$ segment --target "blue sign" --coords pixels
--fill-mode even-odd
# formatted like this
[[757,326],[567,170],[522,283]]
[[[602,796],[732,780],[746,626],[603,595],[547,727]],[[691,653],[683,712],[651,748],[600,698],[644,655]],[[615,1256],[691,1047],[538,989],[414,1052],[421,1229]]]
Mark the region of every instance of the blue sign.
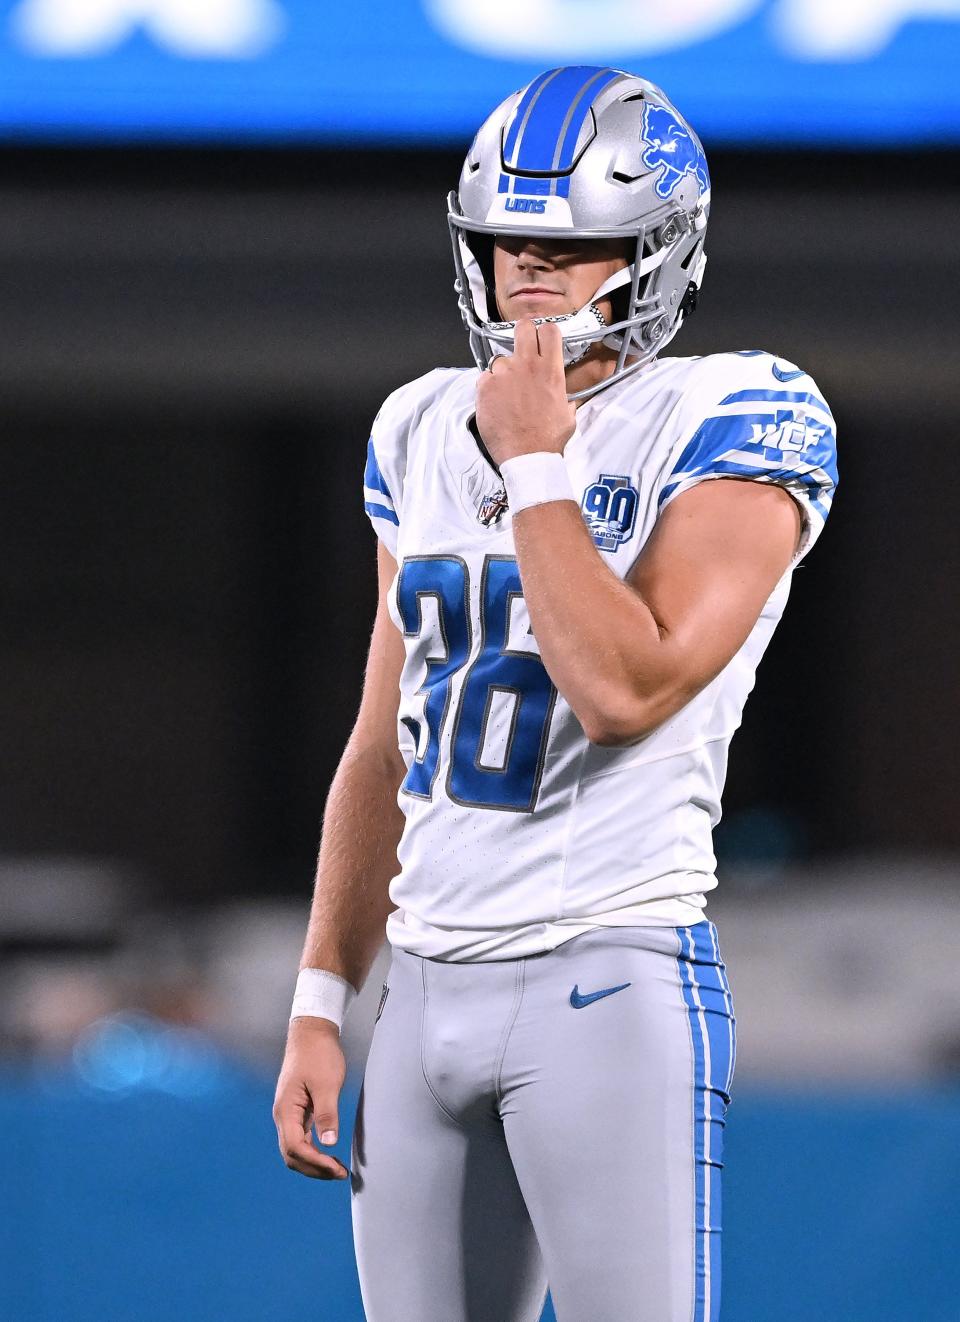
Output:
[[709,146],[721,143],[909,144],[960,140],[960,0],[687,0],[683,5],[651,0],[354,0],[0,0],[0,136],[5,140],[263,140],[467,143],[479,122],[497,103],[544,68],[563,63],[607,64],[641,74],[663,87]]

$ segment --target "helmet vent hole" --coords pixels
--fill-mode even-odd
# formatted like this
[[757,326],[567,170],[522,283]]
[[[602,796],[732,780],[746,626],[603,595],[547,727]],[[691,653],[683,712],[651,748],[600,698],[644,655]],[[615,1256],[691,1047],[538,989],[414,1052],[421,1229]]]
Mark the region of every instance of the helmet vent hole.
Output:
[[625,104],[628,103],[645,100],[645,94],[641,91],[630,94],[631,95],[621,98],[621,102]]
[[637,181],[642,176],[639,174],[631,175],[619,170],[614,170],[611,175],[612,179],[625,184],[631,184]]
[[680,265],[684,271],[689,271],[701,249],[701,245],[695,244],[681,262]]

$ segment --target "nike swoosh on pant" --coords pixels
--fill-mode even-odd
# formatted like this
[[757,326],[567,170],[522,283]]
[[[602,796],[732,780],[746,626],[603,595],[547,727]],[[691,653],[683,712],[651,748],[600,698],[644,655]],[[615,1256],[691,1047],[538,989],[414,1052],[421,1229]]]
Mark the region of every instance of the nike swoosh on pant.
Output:
[[591,993],[581,994],[576,984],[570,995],[570,1004],[576,1009],[582,1008],[598,1000],[614,994],[631,986],[630,982],[599,990]]

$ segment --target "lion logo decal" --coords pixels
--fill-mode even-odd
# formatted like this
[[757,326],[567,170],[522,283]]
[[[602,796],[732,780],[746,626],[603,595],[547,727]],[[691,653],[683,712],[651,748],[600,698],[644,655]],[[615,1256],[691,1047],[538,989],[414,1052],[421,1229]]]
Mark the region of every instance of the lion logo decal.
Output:
[[643,124],[641,139],[646,146],[641,155],[642,163],[652,170],[660,169],[661,173],[656,181],[655,190],[660,199],[669,199],[686,176],[692,175],[696,178],[701,195],[710,188],[710,179],[706,160],[703,150],[674,112],[668,108],[647,103],[644,108]]

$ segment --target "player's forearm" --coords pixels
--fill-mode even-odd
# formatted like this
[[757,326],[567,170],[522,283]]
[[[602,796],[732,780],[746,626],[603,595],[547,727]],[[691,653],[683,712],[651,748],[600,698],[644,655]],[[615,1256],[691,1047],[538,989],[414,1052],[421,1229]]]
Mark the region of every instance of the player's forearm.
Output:
[[301,967],[321,968],[338,974],[360,990],[384,937],[385,921],[392,907],[388,895],[389,882],[397,872],[397,848],[404,820],[395,798],[405,768],[399,754],[366,743],[355,733],[345,751],[327,799],[312,907]]
[[555,685],[572,708],[592,742],[615,744],[629,742],[652,730],[684,700],[674,680],[669,643],[647,604],[634,589],[618,578],[600,558],[577,507],[569,501],[554,501],[522,510],[512,522],[525,599],[543,662]]

